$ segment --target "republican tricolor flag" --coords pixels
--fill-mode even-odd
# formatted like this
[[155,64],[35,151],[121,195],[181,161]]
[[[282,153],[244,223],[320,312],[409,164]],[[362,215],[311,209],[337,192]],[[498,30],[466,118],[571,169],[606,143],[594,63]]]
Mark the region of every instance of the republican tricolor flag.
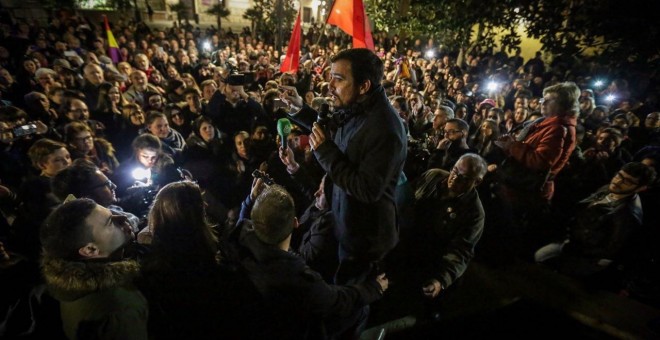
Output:
[[103,18],[107,35],[108,47],[108,53],[111,59],[116,65],[118,63],[123,60],[119,51],[119,47],[110,28],[108,20],[104,14]]
[[337,26],[347,34],[353,36],[353,48],[367,48],[373,51],[374,45],[370,27],[366,14],[362,0],[336,0],[325,23]]

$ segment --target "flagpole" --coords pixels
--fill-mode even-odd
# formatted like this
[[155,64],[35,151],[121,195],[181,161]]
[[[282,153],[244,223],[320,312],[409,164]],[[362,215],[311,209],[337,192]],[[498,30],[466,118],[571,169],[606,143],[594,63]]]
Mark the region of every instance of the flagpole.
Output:
[[[326,19],[324,20],[323,21],[323,26],[316,43],[315,45],[319,46],[321,39],[325,34],[325,31],[327,27],[327,22],[326,24],[327,18],[330,14],[330,12],[329,11],[326,15]],[[332,9],[332,5],[330,8]]]

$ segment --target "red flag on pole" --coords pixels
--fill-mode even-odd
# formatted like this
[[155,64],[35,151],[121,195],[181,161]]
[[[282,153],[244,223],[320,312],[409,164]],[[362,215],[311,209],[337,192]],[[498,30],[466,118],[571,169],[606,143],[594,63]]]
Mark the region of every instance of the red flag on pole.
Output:
[[280,70],[282,73],[291,72],[297,72],[297,70],[299,65],[300,53],[301,27],[300,18],[300,10],[296,19],[296,20],[288,46],[285,58],[281,65]]
[[347,34],[353,36],[353,48],[366,48],[374,50],[373,40],[369,23],[362,0],[336,0],[325,23],[337,26]]

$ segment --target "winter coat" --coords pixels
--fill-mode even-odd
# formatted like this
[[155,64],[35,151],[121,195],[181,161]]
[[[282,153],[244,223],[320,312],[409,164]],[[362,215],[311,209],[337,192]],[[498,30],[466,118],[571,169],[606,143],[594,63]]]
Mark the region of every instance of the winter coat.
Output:
[[143,295],[133,286],[133,281],[140,270],[136,261],[74,261],[45,257],[43,261],[43,274],[49,290],[54,297],[60,301],[60,309],[64,332],[69,339],[147,339],[147,327],[148,311],[147,302]]
[[363,101],[357,104],[351,111],[337,115],[345,116],[334,137],[334,141],[328,139],[314,151],[315,156],[334,184],[331,204],[337,225],[336,234],[341,247],[351,256],[360,258],[367,261],[379,260],[398,243],[398,229],[394,193],[407,153],[407,139],[400,117],[390,104],[382,87],[378,87]]
[[548,201],[552,198],[554,191],[554,181],[552,180],[561,170],[567,162],[576,144],[576,118],[565,116],[553,116],[545,119],[533,126],[523,141],[519,141],[513,142],[508,152],[510,156],[522,164],[527,168],[533,170],[550,170],[550,176],[548,181],[544,185],[541,196]]
[[327,321],[335,319],[343,321],[350,320],[360,308],[377,300],[382,296],[379,285],[374,278],[357,285],[339,286],[329,285],[323,281],[321,275],[309,268],[304,262],[302,258],[291,252],[283,251],[275,246],[266,244],[258,239],[250,221],[245,219],[230,235],[230,241],[236,248],[240,266],[247,274],[259,293],[262,306],[252,318],[258,322],[255,328],[246,331],[255,338],[290,339],[308,338],[313,339],[322,339],[338,331]]

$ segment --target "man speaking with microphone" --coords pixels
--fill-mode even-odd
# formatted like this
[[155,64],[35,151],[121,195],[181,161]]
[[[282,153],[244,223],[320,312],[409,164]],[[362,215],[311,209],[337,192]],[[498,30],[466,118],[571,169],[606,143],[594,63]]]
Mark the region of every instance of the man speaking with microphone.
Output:
[[[378,263],[398,242],[397,214],[394,195],[396,186],[406,158],[406,135],[398,114],[390,104],[381,83],[383,76],[383,63],[372,51],[365,49],[349,49],[340,52],[332,58],[330,88],[335,112],[333,116],[338,127],[333,140],[320,124],[314,123],[311,129],[310,140],[315,156],[334,184],[331,204],[336,220],[336,235],[339,242],[338,252],[340,267],[335,278],[336,284],[359,283],[369,275],[377,272]],[[305,105],[301,111],[313,110]]]

